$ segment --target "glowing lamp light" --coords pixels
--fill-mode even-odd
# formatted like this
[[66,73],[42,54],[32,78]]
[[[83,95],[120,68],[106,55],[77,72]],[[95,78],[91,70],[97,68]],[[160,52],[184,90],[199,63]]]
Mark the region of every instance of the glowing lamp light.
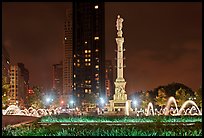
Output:
[[95,5],[94,8],[97,9],[98,9],[98,5]]
[[106,103],[104,102],[106,101],[102,98],[100,98],[101,105],[102,104]]
[[63,102],[65,101],[61,101],[61,104],[65,103]]
[[69,102],[72,104],[75,102],[72,100]]
[[133,103],[136,107],[137,104],[137,101],[133,101]]
[[50,102],[50,98],[48,98],[47,97],[46,102]]

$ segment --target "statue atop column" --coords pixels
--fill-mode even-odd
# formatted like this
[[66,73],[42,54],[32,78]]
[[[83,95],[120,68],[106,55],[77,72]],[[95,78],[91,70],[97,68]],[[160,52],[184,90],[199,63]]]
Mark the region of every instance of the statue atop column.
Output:
[[117,33],[118,37],[122,37],[122,26],[123,28],[122,24],[123,20],[124,22],[123,18],[119,17],[121,16],[119,14],[117,17],[116,25],[118,32]]

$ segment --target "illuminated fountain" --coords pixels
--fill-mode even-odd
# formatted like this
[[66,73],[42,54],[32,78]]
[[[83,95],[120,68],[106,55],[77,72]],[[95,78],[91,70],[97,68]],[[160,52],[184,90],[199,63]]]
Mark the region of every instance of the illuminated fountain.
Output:
[[152,115],[150,113],[151,110],[153,117],[155,113],[154,114],[153,104],[151,102],[148,104],[146,116]]
[[193,107],[189,108],[189,110],[188,114],[193,115],[194,114],[193,111],[196,110],[197,111],[196,107],[195,106],[191,106]]
[[58,108],[56,109],[37,109],[37,110],[32,107],[30,107],[27,109],[25,109],[21,110],[18,106],[14,105],[10,105],[6,110],[3,110],[2,114],[5,115],[18,115],[31,116],[38,117],[50,115],[54,115],[59,114],[59,110]]
[[[202,115],[202,114],[197,105],[194,101],[190,100],[188,100],[184,102],[180,109],[178,113],[178,115],[181,115],[183,111],[184,111],[188,104],[189,105],[190,104],[194,106],[191,108],[195,107],[197,109],[198,113],[198,115]],[[190,111],[190,115],[193,115],[191,113]]]
[[21,110],[18,106],[12,105],[10,105],[3,113],[3,115],[8,115],[17,114],[21,114]]
[[[177,106],[176,99],[174,97],[170,97],[168,100],[165,108],[160,110],[161,111],[157,111],[156,108],[154,113],[153,103],[152,105],[151,101],[148,105],[146,110],[145,111],[140,109],[140,111],[136,111],[137,116],[142,115],[150,116],[151,115],[167,115],[165,116],[169,115],[173,116],[190,115],[202,115],[202,114],[201,110],[200,110],[195,102],[191,100],[188,100],[183,103],[180,109],[178,109],[178,104]],[[171,104],[174,104],[175,106],[175,110],[172,106],[171,108]],[[189,104],[193,106],[191,108],[187,108]],[[193,113],[193,111],[197,111],[197,113]]]
[[[164,115],[169,115],[170,107],[172,103],[174,103],[176,110],[177,114],[178,113],[178,109],[177,105],[176,100],[174,97],[170,97],[167,102],[166,107],[164,109]],[[175,113],[174,115],[176,115]]]

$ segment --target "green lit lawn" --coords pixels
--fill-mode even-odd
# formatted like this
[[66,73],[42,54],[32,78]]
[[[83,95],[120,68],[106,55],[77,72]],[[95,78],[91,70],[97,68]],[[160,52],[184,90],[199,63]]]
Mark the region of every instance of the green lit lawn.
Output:
[[82,116],[76,117],[66,116],[60,115],[62,116],[45,116],[40,119],[40,122],[202,122],[202,116],[140,116],[142,117],[128,116],[124,117],[120,116]]
[[[84,122],[84,125],[80,126],[81,125],[71,125],[65,126],[58,124],[46,125],[48,126],[41,125],[36,122],[31,125],[23,125],[19,127],[13,128],[8,126],[5,130],[2,130],[2,135],[5,136],[202,136],[202,116],[198,116],[190,117],[186,116],[178,117],[167,116],[153,117],[152,116],[148,117],[104,117],[100,116],[96,117],[88,116],[90,117],[73,117],[57,116],[47,117],[49,116],[40,118],[38,121],[43,122]],[[137,123],[133,125],[107,125],[103,124],[95,125],[85,124],[91,121],[100,122],[106,122],[110,121],[119,122],[132,122],[130,121],[144,122],[143,124]],[[183,122],[194,122],[194,125],[183,125],[182,123],[178,125],[170,125],[171,123],[176,121]],[[170,122],[165,125],[161,125],[161,122]]]

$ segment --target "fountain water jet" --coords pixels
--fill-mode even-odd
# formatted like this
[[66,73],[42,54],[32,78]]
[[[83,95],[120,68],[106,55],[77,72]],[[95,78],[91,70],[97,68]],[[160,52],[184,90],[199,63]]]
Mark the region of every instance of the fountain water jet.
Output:
[[12,114],[20,114],[21,113],[21,109],[17,106],[15,105],[11,105],[5,110],[3,115]]
[[150,115],[150,109],[152,112],[153,117],[154,116],[154,112],[153,105],[150,101],[149,105],[148,103],[147,112],[146,116],[148,116]]
[[196,110],[197,108],[198,114],[198,115],[202,115],[202,114],[197,105],[194,101],[190,100],[188,100],[184,102],[180,109],[178,113],[178,115],[181,115],[183,110],[184,110],[187,105],[190,104],[194,106],[195,106]]
[[[178,109],[177,104],[175,98],[171,96],[168,100],[165,108],[164,115],[169,115],[169,111],[171,103],[173,102],[176,108],[177,113],[178,115]],[[176,114],[175,113],[175,115],[176,115]]]

